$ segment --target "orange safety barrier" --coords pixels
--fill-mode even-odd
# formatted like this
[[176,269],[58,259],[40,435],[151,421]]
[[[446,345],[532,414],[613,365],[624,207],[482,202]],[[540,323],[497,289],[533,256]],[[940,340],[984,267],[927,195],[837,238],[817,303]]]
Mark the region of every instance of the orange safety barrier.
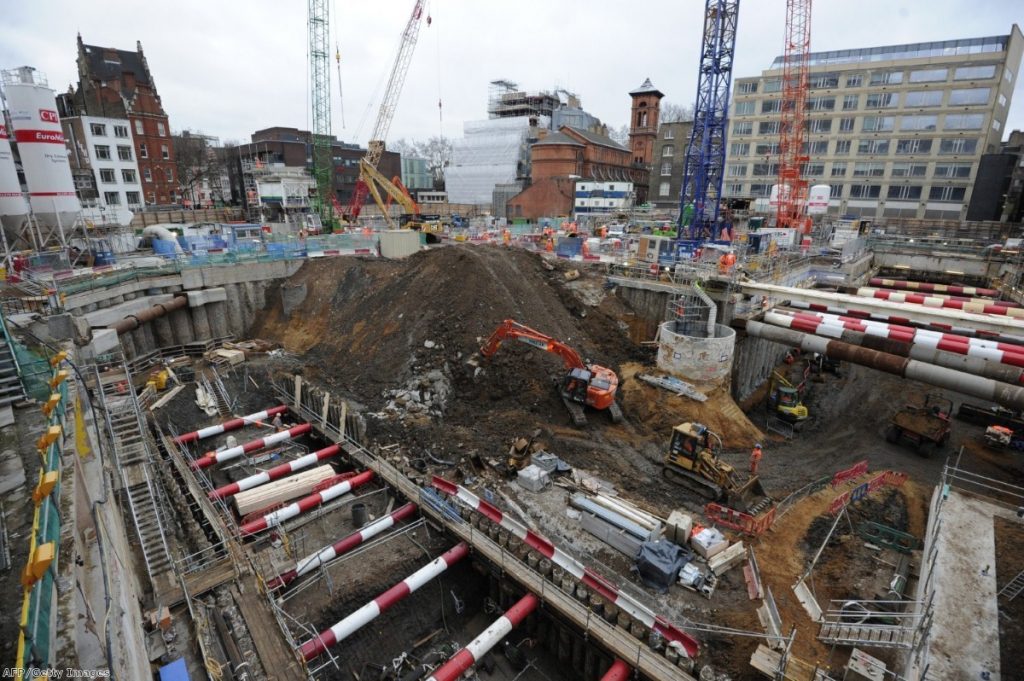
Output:
[[753,536],[759,536],[773,524],[776,514],[776,507],[772,507],[767,511],[756,516],[741,512],[731,508],[715,503],[708,503],[704,510],[706,516],[714,522],[739,532]]
[[905,473],[888,470],[881,473],[869,481],[836,497],[829,507],[830,514],[835,515],[850,503],[861,500],[873,491],[883,486],[890,486],[897,487],[902,485],[908,477]]
[[862,460],[850,468],[836,473],[833,477],[830,484],[832,488],[836,488],[841,484],[849,480],[862,476],[868,472],[868,464],[867,460]]

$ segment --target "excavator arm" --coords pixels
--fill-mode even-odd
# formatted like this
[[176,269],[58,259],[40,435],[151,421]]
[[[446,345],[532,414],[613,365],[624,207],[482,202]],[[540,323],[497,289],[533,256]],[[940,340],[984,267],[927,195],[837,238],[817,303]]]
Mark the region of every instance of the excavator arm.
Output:
[[507,339],[514,339],[553,354],[560,355],[567,369],[587,369],[586,365],[575,350],[561,342],[553,338],[510,319],[503,322],[492,334],[481,350],[481,355],[486,358],[493,356],[501,346],[502,342]]
[[[400,176],[393,176],[391,182],[409,201],[412,208],[412,214],[417,221],[420,213],[418,204],[412,197],[410,193],[401,180]],[[386,205],[389,209],[393,200],[392,196],[389,193]]]
[[390,199],[398,203],[406,214],[418,215],[419,211],[418,206],[409,195],[389,180],[375,168],[364,160],[360,160],[360,178],[366,185],[375,202],[381,210],[391,228],[396,227],[388,212],[388,206],[383,199],[378,188],[382,189]]

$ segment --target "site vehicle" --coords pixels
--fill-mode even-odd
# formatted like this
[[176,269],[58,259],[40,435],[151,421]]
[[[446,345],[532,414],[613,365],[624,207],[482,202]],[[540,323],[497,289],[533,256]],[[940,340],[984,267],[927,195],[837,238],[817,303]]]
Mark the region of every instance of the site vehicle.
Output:
[[[427,243],[440,243],[440,223],[426,224],[421,221],[419,207],[402,184],[399,178],[397,183],[389,180],[375,168],[364,160],[360,160],[360,181],[364,183],[368,191],[381,211],[390,228],[410,229],[416,231],[422,231],[427,234]],[[392,200],[402,206],[403,214],[398,224],[391,218],[389,208]],[[381,195],[380,189],[387,195],[387,202]]]
[[720,438],[701,423],[686,422],[676,426],[673,431],[668,450],[663,463],[663,474],[667,479],[687,487],[713,501],[722,501],[731,508],[752,515],[756,515],[770,508],[774,503],[765,492],[757,476],[752,476],[742,483],[738,479],[738,473],[733,466],[719,459],[717,453],[721,446]]
[[992,425],[987,428],[984,434],[985,444],[997,449],[1006,448],[1010,446],[1013,439],[1014,433],[1012,429],[999,425]]
[[775,412],[780,417],[788,422],[795,423],[805,421],[809,415],[808,409],[803,403],[800,389],[792,384],[783,376],[777,372],[773,372],[773,376],[768,398],[769,402],[769,409]]
[[927,393],[923,405],[907,403],[892,416],[886,434],[886,441],[894,444],[902,440],[912,444],[920,455],[925,456],[929,455],[932,449],[940,448],[950,439],[952,402],[936,393]]
[[553,338],[508,318],[499,325],[481,349],[480,354],[485,358],[491,358],[499,349],[504,340],[513,339],[561,357],[568,372],[559,381],[559,394],[577,427],[585,425],[584,406],[608,412],[614,424],[622,420],[622,412],[615,400],[619,379],[613,370],[599,365],[585,362],[574,349]]

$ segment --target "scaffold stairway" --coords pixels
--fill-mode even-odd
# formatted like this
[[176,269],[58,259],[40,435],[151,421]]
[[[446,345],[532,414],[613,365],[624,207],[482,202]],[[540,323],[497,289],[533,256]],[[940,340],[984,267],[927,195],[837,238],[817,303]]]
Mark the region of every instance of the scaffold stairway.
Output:
[[226,387],[223,383],[219,374],[213,369],[212,378],[209,382],[216,402],[219,416],[226,419],[233,416],[229,396]]
[[20,372],[13,346],[13,342],[8,333],[5,320],[0,315],[0,328],[2,328],[3,342],[0,346],[0,406],[6,405],[24,400],[26,395],[21,379]]
[[1020,593],[1024,592],[1024,569],[998,591],[998,597],[1006,598],[1007,601],[1013,601]]
[[889,648],[909,648],[913,641],[913,628],[884,625],[864,625],[837,623],[823,623],[817,638],[828,643],[843,645],[871,646]]

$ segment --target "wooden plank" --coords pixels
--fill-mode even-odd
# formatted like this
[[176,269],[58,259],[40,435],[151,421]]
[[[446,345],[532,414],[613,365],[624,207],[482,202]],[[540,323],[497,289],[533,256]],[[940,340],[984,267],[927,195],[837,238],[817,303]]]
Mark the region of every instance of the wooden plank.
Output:
[[184,581],[190,597],[196,597],[215,587],[232,580],[235,576],[234,562],[226,558],[200,571],[186,575]]
[[247,630],[253,641],[258,656],[268,679],[287,681],[306,677],[299,663],[296,651],[290,648],[264,595],[260,591],[255,579],[252,575],[247,575],[243,583],[244,593],[235,585],[231,589],[234,599],[246,624]]
[[236,494],[233,498],[237,512],[242,516],[303,496],[309,495],[318,484],[334,476],[334,469],[329,465],[322,465],[315,468],[298,472],[290,476],[275,481],[269,482],[249,490]]
[[176,386],[166,393],[155,402],[148,407],[149,411],[153,411],[163,406],[171,400],[179,392],[184,389],[185,385]]

